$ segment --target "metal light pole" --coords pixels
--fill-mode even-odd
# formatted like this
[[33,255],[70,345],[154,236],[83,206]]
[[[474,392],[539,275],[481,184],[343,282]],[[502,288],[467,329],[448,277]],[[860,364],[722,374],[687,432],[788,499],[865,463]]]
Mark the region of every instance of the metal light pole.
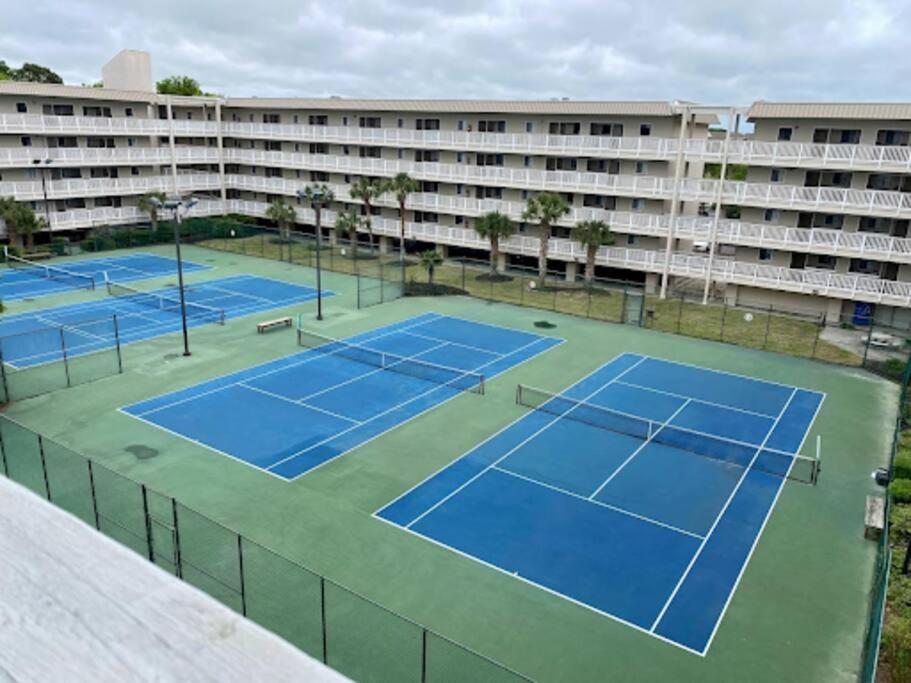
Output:
[[198,200],[192,197],[185,201],[178,197],[168,199],[163,202],[153,196],[149,202],[157,209],[168,209],[174,211],[175,223],[174,234],[175,242],[178,278],[184,348],[183,356],[187,357],[191,355],[189,348],[187,317],[182,265],[180,234],[180,228],[182,223],[181,206],[187,211],[197,204]]
[[315,186],[308,192],[304,190],[298,191],[298,197],[302,200],[308,200],[315,212],[316,234],[316,264],[317,276],[316,280],[317,290],[317,314],[316,319],[321,322],[322,318],[321,271],[321,211],[322,205],[325,200],[325,195],[323,191],[319,186]]

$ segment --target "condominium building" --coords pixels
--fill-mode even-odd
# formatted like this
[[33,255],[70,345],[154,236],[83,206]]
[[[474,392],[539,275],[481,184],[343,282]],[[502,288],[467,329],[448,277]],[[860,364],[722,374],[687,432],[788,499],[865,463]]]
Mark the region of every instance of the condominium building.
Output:
[[[145,221],[136,204],[149,191],[192,193],[200,199],[194,215],[242,214],[261,218],[278,196],[298,206],[299,223],[312,226],[313,212],[298,202],[296,191],[313,181],[331,185],[336,201],[323,218],[330,227],[339,209],[360,204],[349,196],[348,185],[359,177],[385,178],[404,171],[420,182],[422,190],[408,197],[406,233],[416,248],[434,244],[454,255],[487,258],[488,244],[472,230],[477,216],[493,210],[508,214],[519,226],[519,233],[502,246],[501,267],[535,264],[538,251],[537,226],[521,222],[527,198],[544,189],[562,194],[573,210],[553,231],[549,268],[572,279],[580,272],[585,250],[568,238],[571,225],[586,218],[604,219],[615,233],[615,244],[597,251],[597,274],[638,283],[658,294],[684,289],[738,303],[824,315],[831,324],[852,316],[857,304],[873,304],[878,318],[903,326],[911,324],[911,146],[911,104],[799,104],[758,102],[745,109],[709,108],[681,102],[467,101],[175,97],[143,91],[6,82],[0,84],[0,196],[30,203],[54,233]],[[384,248],[392,247],[399,230],[396,198],[387,195],[374,202],[372,225]],[[705,164],[748,166],[745,181],[705,178]],[[710,131],[709,126],[734,114],[753,124],[750,135]]]

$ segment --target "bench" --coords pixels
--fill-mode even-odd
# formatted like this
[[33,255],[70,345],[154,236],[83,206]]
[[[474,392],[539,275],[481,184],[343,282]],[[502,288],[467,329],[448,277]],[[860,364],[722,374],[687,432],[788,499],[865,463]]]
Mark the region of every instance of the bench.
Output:
[[881,536],[885,527],[885,499],[879,496],[867,496],[865,508],[865,527],[864,536],[869,539],[874,540],[878,540]]
[[38,252],[24,253],[23,258],[34,261],[40,260],[44,260],[52,258],[56,255],[51,252],[41,251],[43,252]]
[[280,327],[291,327],[293,323],[292,317],[291,316],[284,317],[258,323],[257,326],[257,333],[263,333],[269,330]]

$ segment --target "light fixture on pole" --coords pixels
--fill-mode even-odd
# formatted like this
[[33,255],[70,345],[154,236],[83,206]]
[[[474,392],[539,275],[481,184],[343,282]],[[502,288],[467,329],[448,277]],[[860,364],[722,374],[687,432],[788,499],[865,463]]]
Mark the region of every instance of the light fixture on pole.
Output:
[[313,185],[297,192],[298,198],[303,202],[308,202],[315,213],[316,239],[317,301],[317,320],[322,320],[321,264],[321,212],[323,205],[333,200],[333,194],[327,187],[320,185]]
[[174,235],[175,241],[178,279],[184,347],[184,356],[190,356],[188,337],[188,330],[182,264],[180,236],[180,228],[182,221],[182,211],[186,212],[193,208],[199,201],[193,197],[184,200],[178,196],[167,199],[163,202],[156,197],[151,197],[150,202],[157,210],[166,209],[173,211],[175,219]]
[[48,230],[50,230],[50,216],[46,183],[45,168],[40,164],[49,165],[52,163],[52,159],[48,158],[42,159],[33,159],[32,163],[39,167],[40,172],[44,205],[45,218]]

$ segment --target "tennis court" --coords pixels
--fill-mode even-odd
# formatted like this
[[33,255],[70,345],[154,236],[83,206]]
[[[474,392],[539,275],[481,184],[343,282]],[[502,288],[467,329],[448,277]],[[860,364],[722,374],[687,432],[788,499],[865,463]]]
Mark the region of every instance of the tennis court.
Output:
[[[93,289],[103,286],[106,278],[120,283],[176,274],[176,260],[152,254],[133,254],[121,256],[70,261],[47,264],[28,261],[9,255],[7,259],[8,269],[0,271],[0,300],[13,300],[34,298],[71,291],[75,289]],[[210,269],[208,266],[183,260],[183,272],[193,272]]]
[[825,396],[821,393],[625,352],[558,395],[520,385],[516,400],[533,410],[375,513],[377,518],[699,655],[705,655],[757,541],[787,479],[814,484],[819,472],[819,460],[798,455]]
[[[69,358],[113,347],[118,342],[123,345],[175,332],[181,329],[179,290],[174,286],[148,291],[139,291],[118,283],[110,283],[107,288],[111,295],[101,300],[49,308],[38,311],[0,317],[0,347],[4,363],[17,369],[62,360],[64,352]],[[195,327],[316,299],[316,289],[250,274],[196,283],[185,286],[188,326]],[[322,296],[331,296],[331,292],[324,291]]]
[[464,392],[483,393],[485,381],[561,343],[559,339],[430,312],[339,341],[302,329],[297,334],[305,351],[121,409],[124,413],[287,480],[294,479]]

